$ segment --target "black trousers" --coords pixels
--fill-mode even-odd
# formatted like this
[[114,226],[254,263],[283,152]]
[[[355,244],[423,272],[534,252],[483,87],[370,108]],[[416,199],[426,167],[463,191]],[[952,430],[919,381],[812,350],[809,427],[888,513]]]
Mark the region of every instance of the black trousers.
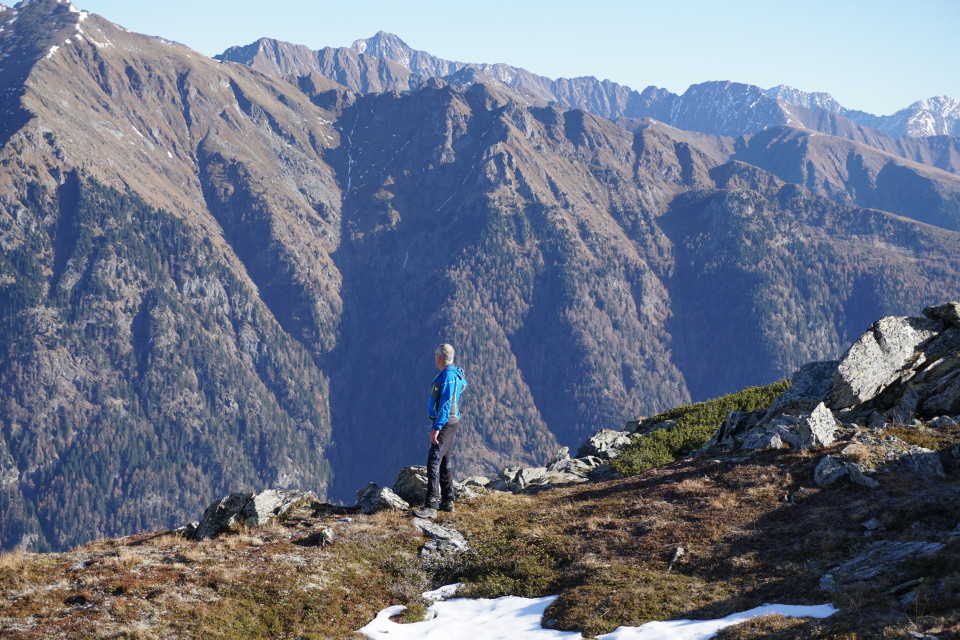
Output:
[[453,478],[453,462],[452,449],[456,436],[458,424],[447,424],[440,431],[438,435],[438,445],[431,445],[428,455],[427,464],[427,490],[424,505],[429,508],[437,508],[440,502],[451,503],[455,500],[455,492]]

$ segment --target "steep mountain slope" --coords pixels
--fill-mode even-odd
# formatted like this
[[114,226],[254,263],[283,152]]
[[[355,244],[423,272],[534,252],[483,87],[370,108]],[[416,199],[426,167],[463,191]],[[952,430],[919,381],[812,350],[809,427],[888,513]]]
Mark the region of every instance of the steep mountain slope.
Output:
[[[730,160],[733,140],[647,122],[633,130],[587,113],[518,99],[518,90],[473,68],[454,72],[456,83],[422,79],[404,94],[372,89],[386,71],[401,81],[404,70],[367,54],[331,54],[329,71],[347,59],[357,70],[334,83],[306,52],[274,49],[274,66],[302,64],[281,80],[234,63],[213,61],[177,45],[133,33],[56,0],[35,0],[3,13],[4,140],[0,153],[0,345],[0,533],[4,546],[63,547],[93,537],[185,519],[206,495],[267,486],[298,487],[348,502],[367,480],[388,483],[397,467],[423,460],[426,442],[423,410],[436,342],[454,341],[471,382],[458,449],[461,475],[544,461],[561,445],[575,445],[596,429],[684,402],[783,377],[807,360],[829,357],[871,317],[923,306],[960,292],[959,234],[878,211],[837,204],[752,165]],[[361,96],[344,87],[368,83]]]
[[786,127],[775,127],[754,135],[739,139],[732,158],[769,170],[783,180],[802,185],[813,192],[822,194],[840,203],[881,209],[948,229],[960,230],[960,177],[889,154],[862,144],[805,130]]
[[336,239],[339,198],[330,173],[316,155],[336,134],[304,96],[286,85],[249,72],[223,73],[218,65],[186,49],[127,31],[64,3],[38,0],[18,5],[1,36],[4,55],[18,66],[3,96],[17,95],[20,129],[7,131],[0,169],[3,258],[3,357],[3,545],[24,541],[38,548],[61,547],[98,534],[179,519],[200,496],[227,486],[310,485],[323,491],[331,475],[324,451],[331,435],[326,377],[310,357],[330,343],[339,303],[328,253]]

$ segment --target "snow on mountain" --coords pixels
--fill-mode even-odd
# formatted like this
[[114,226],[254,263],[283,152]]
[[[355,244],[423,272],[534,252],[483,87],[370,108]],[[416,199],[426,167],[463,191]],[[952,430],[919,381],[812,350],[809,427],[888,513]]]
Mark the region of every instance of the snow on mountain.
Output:
[[840,112],[844,109],[829,93],[821,92],[808,93],[783,84],[765,90],[764,93],[769,98],[779,99],[784,102],[791,105],[800,106],[809,109],[821,108],[829,111]]

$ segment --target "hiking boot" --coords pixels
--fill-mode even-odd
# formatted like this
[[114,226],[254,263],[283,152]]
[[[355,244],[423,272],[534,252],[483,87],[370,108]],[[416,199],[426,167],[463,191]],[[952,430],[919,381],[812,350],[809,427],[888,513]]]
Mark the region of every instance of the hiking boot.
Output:
[[442,502],[439,506],[439,511],[441,511],[449,513],[453,513],[455,510],[454,504],[451,500],[450,502]]
[[437,513],[437,509],[426,507],[412,511],[413,515],[419,518],[431,519],[436,517]]

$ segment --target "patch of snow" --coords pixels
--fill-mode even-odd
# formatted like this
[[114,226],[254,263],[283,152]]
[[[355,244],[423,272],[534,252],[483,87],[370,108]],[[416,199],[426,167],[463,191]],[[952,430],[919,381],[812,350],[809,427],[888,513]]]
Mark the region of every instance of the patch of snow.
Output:
[[389,618],[402,612],[406,608],[402,606],[389,607],[380,612],[372,622],[360,629],[360,633],[371,639],[406,640],[449,640],[459,638],[469,638],[473,640],[514,640],[519,638],[535,640],[583,640],[579,632],[567,632],[545,629],[540,625],[545,609],[556,600],[556,596],[534,599],[506,596],[495,599],[456,599],[434,603],[429,609],[437,614],[434,619],[412,624],[400,624],[392,622]]
[[[580,633],[544,629],[541,623],[545,610],[558,596],[531,599],[511,596],[494,599],[450,599],[461,585],[455,584],[422,594],[425,598],[434,602],[428,610],[435,615],[432,619],[410,624],[398,624],[389,619],[403,612],[404,606],[392,606],[383,610],[358,632],[373,640],[447,640],[455,638],[469,638],[473,640],[513,640],[517,638],[536,640],[584,640]],[[736,613],[719,620],[653,622],[637,627],[621,627],[611,633],[597,636],[597,640],[708,640],[725,628],[754,618],[776,614],[800,618],[827,618],[838,611],[830,604],[810,606],[768,604],[740,613]]]
[[56,52],[60,47],[57,45],[53,45],[50,49],[48,53],[46,54],[45,59],[50,59]]
[[808,606],[767,604],[744,612],[732,614],[723,619],[701,621],[681,620],[665,622],[652,622],[636,627],[621,627],[609,634],[597,636],[597,640],[707,640],[713,637],[721,630],[754,618],[778,614],[789,617],[801,618],[806,617],[822,619],[832,615],[838,611],[831,604]]
[[167,151],[168,158],[172,159],[173,157],[172,153],[169,151]]
[[84,10],[85,11],[80,11],[79,22],[83,22],[84,21],[88,18],[90,14],[89,12]]

